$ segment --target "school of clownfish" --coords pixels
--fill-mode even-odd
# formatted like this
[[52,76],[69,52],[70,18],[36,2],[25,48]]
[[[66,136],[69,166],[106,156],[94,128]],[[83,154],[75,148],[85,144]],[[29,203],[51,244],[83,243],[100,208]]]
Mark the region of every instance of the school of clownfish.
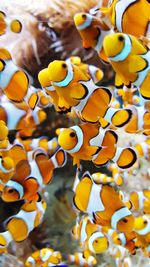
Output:
[[[79,13],[74,16],[75,25],[82,39],[84,48],[92,48],[96,50],[100,59],[104,62],[111,65],[115,73],[115,84],[108,87],[101,86],[104,73],[100,68],[83,63],[78,56],[73,56],[65,60],[55,60],[39,73],[38,78],[42,88],[35,88],[31,82],[26,72],[15,64],[9,51],[4,48],[0,48],[0,87],[1,91],[0,100],[0,188],[2,201],[9,202],[23,201],[19,211],[5,220],[3,227],[4,231],[0,233],[0,252],[5,253],[10,242],[19,242],[26,239],[31,231],[41,223],[46,209],[46,201],[44,195],[46,191],[46,185],[51,182],[55,169],[65,166],[68,153],[73,159],[73,163],[77,168],[73,186],[73,205],[76,212],[76,223],[72,229],[72,238],[77,240],[80,250],[68,256],[68,263],[86,267],[97,265],[96,255],[106,252],[113,258],[117,267],[132,267],[132,259],[138,250],[143,253],[146,257],[150,257],[150,188],[124,193],[120,186],[125,186],[130,173],[138,172],[140,161],[143,157],[148,163],[150,156],[150,54],[149,48],[150,41],[150,4],[148,0],[111,0],[107,7],[97,7],[86,13]],[[50,140],[46,137],[32,138],[32,134],[47,117],[45,109],[53,105],[57,113],[80,118],[80,124],[65,128],[56,129],[57,138]],[[25,266],[30,267],[61,265],[62,261],[61,253],[50,248],[43,248],[32,253],[25,262]],[[4,12],[0,11],[0,35],[6,34],[9,30],[16,34],[21,33],[22,25],[18,19],[10,20]],[[140,143],[135,142],[133,146],[122,147],[118,145],[119,137],[118,128],[127,133],[144,135],[145,139]],[[112,176],[99,172],[91,174],[87,171],[82,175],[82,161],[91,161],[95,166],[100,167],[106,165]],[[14,142],[10,143],[8,135],[13,130],[17,131]],[[136,12],[137,16],[133,16]]]

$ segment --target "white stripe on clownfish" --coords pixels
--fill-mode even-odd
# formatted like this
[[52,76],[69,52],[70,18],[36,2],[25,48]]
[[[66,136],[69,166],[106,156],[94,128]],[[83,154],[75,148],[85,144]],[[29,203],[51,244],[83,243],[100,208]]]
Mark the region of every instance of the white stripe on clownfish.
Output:
[[72,129],[76,132],[77,138],[77,140],[78,138],[77,143],[74,148],[69,150],[65,150],[65,151],[70,153],[74,153],[78,152],[83,144],[83,138],[84,140],[82,129],[78,126],[69,127]]
[[146,198],[144,195],[143,191],[138,191],[140,192],[136,192],[138,196],[139,208],[139,209],[143,209],[144,205],[144,200],[145,202]]
[[0,233],[0,237],[1,237],[5,240],[6,244],[5,246],[0,243],[0,248],[4,248],[8,246],[9,244],[13,239],[11,233],[9,231],[5,231],[5,232]]
[[[98,136],[96,136],[90,140],[90,145],[92,146],[96,146],[100,147],[102,144],[104,138],[107,131],[107,130],[102,129],[104,128],[99,128],[99,133],[96,135]],[[93,158],[94,160],[94,157]]]
[[68,86],[71,81],[72,81],[74,76],[73,69],[72,65],[68,63],[67,66],[68,66],[68,70],[66,76],[62,81],[56,82],[52,82],[52,84],[54,84],[56,86],[60,87],[64,87]]
[[103,45],[103,41],[105,37],[106,36],[110,34],[113,34],[114,32],[111,28],[109,31],[105,31],[100,29],[97,42],[94,48],[98,53],[102,50]]
[[129,36],[127,34],[123,34],[124,38],[124,46],[123,48],[120,52],[120,53],[115,56],[110,57],[108,58],[112,61],[115,61],[116,62],[125,60],[129,55],[131,51],[132,47],[131,41]]
[[131,214],[131,213],[127,207],[123,207],[121,208],[114,213],[111,218],[111,227],[116,230],[117,230],[117,225],[120,220],[127,216],[130,216]]
[[28,263],[32,264],[32,267],[35,267],[36,262],[35,261],[33,257],[31,256],[29,256],[27,260],[27,264]]
[[119,236],[120,242],[121,240],[121,245],[124,246],[126,245],[126,238],[124,233],[120,233]]
[[93,247],[93,242],[96,240],[94,239],[101,238],[105,237],[103,233],[99,232],[94,232],[90,237],[88,240],[88,242],[89,250],[94,253],[95,253],[95,251]]
[[93,18],[91,15],[86,14],[86,16],[85,14],[86,18],[85,22],[84,22],[81,24],[77,26],[78,31],[79,30],[83,30],[87,28],[91,25]]
[[82,112],[84,108],[87,103],[88,100],[94,91],[98,89],[99,87],[95,85],[92,79],[91,79],[87,81],[79,81],[80,84],[86,87],[87,91],[87,93],[86,97],[80,100],[79,104],[78,104],[74,107],[73,108],[78,114],[78,112],[80,113]]
[[124,30],[122,30],[122,26],[123,16],[129,6],[133,3],[137,1],[138,0],[129,0],[123,1],[125,0],[120,0],[116,3],[115,10],[115,17],[116,27],[120,33],[121,32]]
[[33,230],[35,226],[34,225],[35,220],[37,213],[36,209],[35,211],[28,212],[23,210],[19,210],[21,211],[16,215],[11,218],[16,218],[20,219],[24,221],[27,227],[27,235]]
[[1,104],[0,107],[2,107],[6,113],[7,115],[7,126],[9,130],[14,130],[16,129],[19,122],[22,117],[26,115],[26,111],[24,110],[18,109],[13,103],[9,102],[3,104]]
[[102,185],[98,185],[93,182],[91,188],[91,190],[89,198],[88,205],[86,209],[86,210],[89,215],[93,215],[93,213],[95,213],[99,211],[100,213],[100,211],[104,211],[105,210],[105,206],[103,204],[101,197]]

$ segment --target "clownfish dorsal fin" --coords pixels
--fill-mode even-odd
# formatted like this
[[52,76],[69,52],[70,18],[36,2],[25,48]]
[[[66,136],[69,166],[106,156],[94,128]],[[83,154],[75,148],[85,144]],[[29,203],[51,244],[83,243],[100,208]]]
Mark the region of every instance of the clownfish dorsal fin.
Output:
[[31,171],[30,166],[27,160],[22,160],[17,164],[15,173],[12,178],[13,180],[22,181],[27,177],[29,176]]
[[129,72],[133,73],[138,72],[143,70],[147,67],[147,63],[148,64],[146,60],[144,59],[139,55],[132,55],[132,60],[129,61]]

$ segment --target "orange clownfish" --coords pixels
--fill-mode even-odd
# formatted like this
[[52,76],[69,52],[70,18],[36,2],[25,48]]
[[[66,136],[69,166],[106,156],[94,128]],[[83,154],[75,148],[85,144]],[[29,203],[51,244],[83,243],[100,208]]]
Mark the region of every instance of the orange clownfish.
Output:
[[25,263],[25,267],[40,267],[38,266],[46,267],[53,266],[61,263],[62,257],[61,253],[58,251],[54,251],[53,249],[49,248],[43,248],[40,250],[38,250],[32,253],[27,259]]
[[7,15],[2,11],[0,11],[0,35],[2,35],[6,33],[7,29],[11,29],[10,30],[15,33],[20,33],[22,29],[22,25],[20,21],[16,19],[11,20],[5,16]]
[[109,123],[113,124],[116,127],[122,127],[128,123],[132,117],[132,113],[131,109],[118,109],[111,107],[111,101],[112,95],[109,89],[105,87],[99,87],[95,85],[95,84],[88,74],[76,65],[71,64],[71,63],[59,60],[55,60],[49,64],[48,68],[40,72],[39,77],[42,87],[46,82],[48,85],[48,79],[54,89],[53,93],[57,94],[57,98],[52,100],[55,108],[58,112],[63,113],[70,111],[70,109],[74,110],[81,120],[94,123],[98,122],[102,118],[107,121],[106,126]]
[[109,241],[107,237],[101,230],[100,226],[93,223],[89,216],[83,216],[80,221],[76,223],[72,230],[73,237],[78,240],[81,247],[84,251],[84,256],[86,259],[92,254],[98,254],[102,253],[108,249],[109,247]]
[[61,149],[59,149],[49,160],[44,150],[40,150],[35,151],[33,160],[28,162],[27,160],[23,160],[18,163],[16,167],[16,171],[11,180],[8,181],[5,185],[2,191],[2,199],[7,202],[11,202],[23,199],[29,200],[33,200],[37,199],[39,189],[42,188],[43,184],[47,184],[51,181],[53,174],[54,169],[57,168],[64,166],[66,162],[66,156],[65,152]]
[[71,254],[69,255],[68,258],[69,263],[74,264],[78,266],[87,267],[91,267],[96,265],[97,263],[97,262],[96,258],[91,255],[86,259],[85,258],[83,254],[84,253],[79,252],[75,252],[77,253]]
[[100,58],[106,62],[108,62],[108,59],[104,51],[103,46],[103,41],[104,37],[114,32],[112,31],[114,30],[109,29],[108,26],[100,21],[97,17],[90,15],[92,14],[84,13],[77,13],[74,17],[74,19],[75,25],[82,39],[84,48],[92,48],[96,50]]
[[124,177],[120,172],[118,167],[117,164],[113,163],[114,164],[110,164],[108,168],[112,173],[112,179],[113,177],[115,184],[116,182],[116,185],[120,186],[124,184]]
[[123,89],[118,89],[117,91],[117,95],[121,97],[123,102],[123,105],[124,107],[130,105],[128,104],[133,105],[137,106],[135,105],[139,104],[140,100],[140,98],[137,94],[136,96],[135,94],[137,90],[137,88],[127,88],[125,85]]
[[0,249],[2,248],[6,248],[9,244],[13,240],[17,242],[24,241],[28,236],[31,231],[40,224],[43,218],[46,208],[46,203],[42,198],[41,200],[40,196],[37,202],[32,201],[24,203],[21,208],[19,212],[15,215],[12,216],[5,221],[5,228],[8,230],[0,233]]
[[118,32],[122,32],[124,33],[131,34],[137,37],[145,36],[150,37],[150,5],[148,0],[130,0],[124,1],[126,0],[111,0],[109,6],[105,8],[105,7],[100,8],[100,11],[101,15],[108,17],[111,23]]
[[122,232],[132,232],[134,225],[134,217],[129,209],[125,205],[121,200],[118,192],[110,185],[105,185],[95,184],[91,177],[87,172],[83,176],[81,182],[79,179],[77,174],[76,176],[73,189],[75,193],[73,201],[76,208],[81,211],[86,213],[93,217],[96,224],[103,226],[107,226],[113,229],[118,230]]
[[141,211],[146,214],[150,214],[150,191],[149,189],[145,189],[141,191],[132,191],[130,194],[129,198],[132,204],[132,209],[135,211]]
[[32,136],[33,131],[37,128],[36,127],[46,119],[46,115],[45,111],[38,107],[37,107],[32,111],[26,103],[24,102],[16,104],[6,101],[8,102],[1,103],[0,106],[0,120],[3,120],[6,124],[9,130],[17,130],[19,131],[19,135],[24,136]]
[[112,130],[108,129],[103,129],[97,124],[86,123],[67,128],[57,129],[56,132],[58,135],[58,142],[61,147],[73,157],[73,165],[77,164],[78,167],[80,167],[80,160],[88,160],[93,162],[96,166],[100,166],[106,164],[110,159],[117,163],[118,166],[123,169],[131,167],[135,162],[137,158],[135,151],[131,148],[123,148],[117,147],[117,143],[118,137],[116,133]]
[[115,83],[116,87],[121,87],[124,85],[131,88],[131,83],[138,88],[140,93],[143,98],[149,100],[150,98],[150,92],[149,88],[150,78],[150,51],[134,36],[121,33],[114,33],[104,38],[103,46],[106,54],[113,68],[116,73],[115,79]]
[[128,250],[130,254],[134,255],[135,254],[136,246],[135,240],[136,236],[136,233],[133,231],[129,233],[128,232],[126,233],[118,233],[116,237],[113,240],[114,243],[118,245],[120,245],[124,247]]

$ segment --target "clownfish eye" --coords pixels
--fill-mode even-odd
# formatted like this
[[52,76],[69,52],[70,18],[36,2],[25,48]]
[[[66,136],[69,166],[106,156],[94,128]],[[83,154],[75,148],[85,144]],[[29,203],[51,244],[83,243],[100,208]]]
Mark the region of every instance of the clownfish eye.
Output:
[[70,134],[70,138],[71,136],[72,138],[76,136],[77,135],[73,132],[71,132]]
[[119,35],[118,38],[118,40],[122,42],[124,39],[125,38],[121,35]]
[[98,243],[98,240],[95,240],[95,243]]
[[67,68],[67,64],[63,63],[62,66],[64,69]]
[[10,194],[14,192],[14,189],[8,189],[8,193],[10,193]]
[[6,65],[4,60],[0,59],[0,72],[2,72],[4,70],[5,66]]
[[148,222],[145,220],[142,222],[146,225]]
[[83,19],[86,19],[86,15],[84,13],[82,16]]
[[118,241],[120,241],[120,238],[117,238]]
[[125,223],[129,222],[128,221],[125,217],[122,221]]

